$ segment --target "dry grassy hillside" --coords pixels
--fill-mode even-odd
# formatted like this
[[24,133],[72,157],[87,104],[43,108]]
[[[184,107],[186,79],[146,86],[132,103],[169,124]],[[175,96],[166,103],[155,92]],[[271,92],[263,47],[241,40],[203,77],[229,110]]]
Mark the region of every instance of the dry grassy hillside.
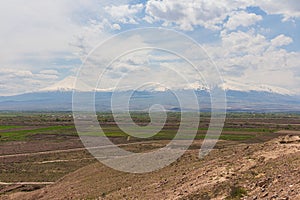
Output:
[[241,144],[232,142],[224,141],[219,142],[216,149],[208,156],[201,160],[197,158],[199,143],[197,144],[175,163],[170,166],[158,171],[146,174],[131,174],[115,171],[106,167],[99,163],[92,164],[82,168],[66,176],[53,185],[51,185],[39,190],[27,193],[15,193],[8,196],[3,196],[2,199],[300,199],[300,141],[299,136],[282,136],[267,142],[258,144]]

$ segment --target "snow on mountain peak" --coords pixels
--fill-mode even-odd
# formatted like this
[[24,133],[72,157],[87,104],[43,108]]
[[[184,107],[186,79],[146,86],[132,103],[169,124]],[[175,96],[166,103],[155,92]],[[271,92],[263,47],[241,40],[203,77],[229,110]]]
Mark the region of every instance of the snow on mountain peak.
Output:
[[[228,79],[226,79],[223,84],[219,85],[219,87],[225,90],[241,91],[246,92],[253,91],[264,92],[275,93],[285,95],[294,95],[295,93],[289,90],[280,87],[262,84],[261,85],[249,83],[249,84],[242,83]],[[41,89],[40,91],[44,92],[49,91],[47,92],[54,91],[72,91],[75,89],[76,77],[74,76],[69,76],[64,79],[56,83],[51,86]],[[149,87],[145,90],[154,91],[165,91],[168,89],[158,85],[152,85],[152,87],[147,86]],[[194,85],[189,85],[189,87],[184,89],[204,90],[208,90],[208,88],[203,86],[199,84],[192,84]],[[80,87],[82,88],[86,88],[85,91],[114,91],[115,88],[110,88],[106,90],[93,89],[87,86],[85,87]]]
[[224,80],[224,82],[220,87],[225,90],[231,90],[248,92],[251,91],[265,92],[274,93],[285,95],[294,95],[294,92],[291,91],[280,87],[267,85],[263,84],[259,85],[255,84],[247,84],[241,83],[227,79],[228,80]]
[[75,87],[75,85],[76,77],[72,76],[70,76],[52,85],[42,89],[40,91],[44,92],[57,91],[73,91]]

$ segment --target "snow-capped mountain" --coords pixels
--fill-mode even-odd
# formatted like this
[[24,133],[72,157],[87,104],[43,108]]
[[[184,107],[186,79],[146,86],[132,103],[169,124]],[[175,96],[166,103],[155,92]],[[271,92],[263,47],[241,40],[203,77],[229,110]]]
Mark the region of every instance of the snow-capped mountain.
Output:
[[[284,95],[288,95],[292,96],[296,93],[292,91],[284,88],[263,84],[247,83],[249,84],[241,83],[229,79],[225,79],[223,83],[218,86],[220,88],[227,91],[232,91],[249,92],[253,91],[264,92],[274,93]],[[52,85],[47,87],[40,90],[40,92],[61,91],[71,91],[75,90],[76,77],[74,76],[70,76]],[[159,85],[150,85],[139,89],[140,90],[155,92],[163,92],[168,90],[168,88],[164,88],[163,86]],[[208,87],[198,83],[196,84],[191,84],[187,87],[184,89],[189,90],[204,90],[209,91]],[[105,92],[110,91],[114,91],[114,88],[109,88],[106,90],[100,89],[90,89],[90,91]],[[90,88],[87,86],[83,87],[80,88]],[[89,91],[89,89],[85,89],[84,91]],[[127,90],[123,90],[121,91],[125,91]]]
[[[218,87],[225,89],[227,98],[227,109],[230,111],[276,112],[291,112],[300,111],[300,96],[296,95],[292,92],[282,88],[264,85],[243,84],[228,80],[226,80],[223,84]],[[36,92],[12,96],[0,97],[0,110],[27,111],[72,111],[72,93],[76,79],[75,77],[67,77],[67,78],[53,85]],[[136,110],[147,110],[149,105],[160,104],[164,106],[166,110],[173,111],[188,110],[186,111],[199,110],[199,107],[192,108],[190,107],[181,108],[171,90],[152,85],[149,87],[142,88],[138,91],[135,91],[130,102],[131,109]],[[111,111],[111,100],[113,95],[120,103],[120,109],[124,104],[124,96],[132,95],[132,90],[127,90],[114,92],[102,90],[87,90],[80,92],[90,92],[95,91],[95,99],[97,111]],[[183,89],[176,91],[181,93],[180,97],[183,97],[185,102],[189,102],[190,98],[190,91],[194,91],[199,100],[200,110],[205,111],[210,111],[210,89],[196,84],[194,88]]]
[[52,85],[47,87],[40,90],[38,91],[43,92],[60,91],[73,91],[74,87],[75,89],[75,85],[76,77],[74,76],[69,76],[64,79]]
[[256,91],[263,92],[275,93],[285,95],[295,95],[295,93],[289,90],[279,87],[268,85],[262,84],[260,85],[252,83],[251,85],[250,83],[248,84],[240,83],[232,80],[226,79],[222,85],[219,87],[225,90],[241,91],[244,92]]

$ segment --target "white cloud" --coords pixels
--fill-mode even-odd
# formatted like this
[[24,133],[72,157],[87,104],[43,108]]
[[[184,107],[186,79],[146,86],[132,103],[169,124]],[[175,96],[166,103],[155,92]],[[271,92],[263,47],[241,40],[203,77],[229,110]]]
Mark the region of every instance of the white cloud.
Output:
[[[43,54],[43,59],[48,59],[45,55],[51,56],[51,54],[58,52],[68,52],[72,51],[68,43],[73,36],[80,28],[80,22],[73,18],[75,12],[79,12],[79,7],[89,9],[89,5],[88,0],[85,4],[82,0],[69,1],[71,0],[57,1],[52,1],[42,2],[37,0],[23,1],[13,0],[9,2],[1,1],[0,6],[0,36],[1,46],[5,47],[2,51],[2,56],[6,59],[1,59],[1,61],[21,60],[24,55],[29,54],[37,54],[35,55]],[[39,60],[39,57],[34,58]]]
[[[71,61],[79,58],[74,55],[76,48],[69,44],[75,36],[82,32],[82,27],[86,25],[89,20],[97,17],[102,8],[99,0],[75,0],[47,1],[43,2],[38,0],[12,0],[8,2],[4,1],[0,1],[0,43],[1,47],[0,68],[6,68],[10,70],[5,75],[1,76],[2,85],[1,94],[8,94],[32,91],[50,84],[58,78],[65,75],[56,73],[44,70],[59,70],[63,68],[65,73],[67,64],[70,71],[77,65]],[[60,64],[61,60],[65,63]]]
[[222,0],[217,2],[202,0],[194,1],[190,0],[186,1],[172,0],[164,0],[160,1],[154,0],[149,0],[146,5],[146,13],[147,15],[145,19],[149,22],[162,21],[164,26],[168,26],[173,24],[178,26],[181,30],[193,30],[195,26],[202,26],[209,29],[216,30],[221,29],[221,26],[226,18],[232,11],[245,8],[249,5],[251,1],[243,1],[245,0],[236,1]]
[[262,16],[254,14],[255,13],[248,13],[244,11],[239,11],[237,12],[235,11],[231,13],[229,19],[224,26],[225,28],[230,30],[234,30],[240,26],[242,26],[247,27],[253,25],[259,21],[263,20],[262,19]]
[[300,82],[297,73],[299,70],[300,64],[300,60],[295,57],[300,56],[300,52],[289,52],[281,47],[291,43],[292,39],[284,35],[280,35],[270,39],[268,39],[252,30],[251,31],[245,32],[239,31],[228,33],[225,30],[221,35],[222,40],[221,44],[209,45],[205,45],[205,47],[212,58],[221,70],[225,80],[233,80],[241,84],[268,85],[285,88],[294,92],[299,92],[298,86]]
[[144,19],[149,23],[158,22],[162,22],[162,26],[176,26],[182,30],[193,30],[196,26],[200,26],[214,30],[220,30],[225,22],[224,22],[229,15],[231,17],[225,26],[229,29],[234,29],[241,25],[246,26],[252,25],[256,22],[262,19],[262,17],[253,13],[246,13],[245,9],[250,6],[259,7],[269,14],[283,15],[283,21],[300,17],[300,5],[298,0],[289,0],[285,1],[267,0],[263,1],[259,0],[221,0],[217,1],[199,0],[189,0],[185,1],[175,0],[149,0],[146,5],[146,15]]
[[282,34],[273,39],[271,41],[273,47],[280,47],[288,45],[292,43],[293,41],[293,39]]
[[[79,58],[74,55],[75,49],[70,43],[76,35],[82,32],[82,26],[93,17],[97,16],[101,6],[98,0],[72,0],[50,1],[42,2],[38,0],[12,0],[8,2],[4,1],[0,1],[0,43],[1,47],[0,68],[7,67],[13,70],[25,70],[34,72],[46,70],[50,68],[58,70],[62,69],[66,73],[66,68],[67,64],[71,74],[72,69],[77,65],[71,62]],[[51,84],[47,80],[57,78],[57,76],[64,76],[65,74],[41,74],[32,77],[39,83],[42,76],[46,79],[46,84]],[[28,90],[35,89],[31,87],[28,84]],[[5,84],[13,84],[11,80]],[[40,86],[33,85],[38,88]],[[8,92],[12,92],[11,88]],[[25,82],[24,77],[22,82]],[[26,90],[21,91],[26,93]],[[23,85],[19,87],[24,88]]]
[[40,74],[51,75],[59,75],[58,71],[54,70],[43,70],[39,72]]
[[108,38],[110,36],[109,33],[105,32],[105,29],[111,28],[112,25],[110,23],[107,19],[103,19],[102,21],[91,20],[87,25],[82,26],[80,31],[77,34],[70,42],[70,46],[74,47],[75,48],[74,53],[75,54],[82,60],[80,61],[84,61],[89,52],[101,42]]
[[21,70],[9,68],[5,69],[0,69],[0,94],[1,96],[12,95],[27,92],[31,92],[39,90],[41,88],[45,87],[50,84],[54,84],[58,78],[58,75],[56,75],[54,70],[48,70],[42,71],[38,73],[33,73],[32,71],[26,70]]
[[22,70],[6,69],[1,69],[0,71],[0,75],[9,78],[13,77],[14,78],[29,78],[33,76],[32,72],[27,70]]
[[[268,0],[263,1],[255,0],[221,0],[217,1],[205,0],[149,0],[143,4],[131,4],[127,1],[81,0],[42,1],[38,0],[12,0],[8,2],[4,1],[0,2],[0,42],[1,48],[0,67],[0,88],[1,93],[9,93],[24,92],[40,88],[59,80],[65,75],[60,74],[60,69],[64,68],[64,72],[69,70],[69,75],[73,75],[77,69],[72,64],[60,63],[61,60],[84,59],[89,52],[98,44],[108,38],[114,32],[126,28],[125,24],[135,24],[137,28],[146,21],[155,26],[165,26],[190,31],[196,29],[200,26],[216,31],[221,40],[219,44],[205,46],[225,74],[226,78],[234,78],[242,82],[250,79],[255,82],[289,87],[296,86],[300,75],[299,52],[290,52],[285,50],[285,46],[297,41],[283,34],[279,34],[269,40],[266,35],[273,31],[257,33],[257,29],[263,29],[268,27],[253,27],[258,21],[263,20],[262,16],[246,11],[247,6],[258,6],[268,14],[282,15],[283,21],[300,18],[300,5],[298,0],[288,0],[284,1]],[[133,65],[144,64],[149,57],[165,63],[168,56],[155,54],[148,57],[139,58],[144,55],[128,58],[125,65],[117,67],[119,71],[134,69]],[[249,32],[239,31],[239,27],[251,27]],[[161,76],[168,79],[168,73],[162,71]],[[176,41],[169,45],[177,45]]]
[[121,26],[118,24],[113,24],[112,26],[113,30],[121,30]]
[[112,17],[112,19],[124,24],[137,24],[138,19],[137,14],[141,12],[143,10],[144,6],[143,4],[137,4],[133,5],[125,5],[113,6],[115,5],[105,7],[105,11]]
[[222,44],[222,48],[224,48],[225,54],[227,56],[233,56],[254,55],[261,55],[266,49],[268,45],[264,36],[259,34],[256,34],[252,31],[247,32],[239,31],[228,33],[224,30],[221,34]]
[[300,16],[300,5],[298,0],[286,0],[282,1],[274,0],[256,0],[255,3],[258,6],[269,14],[278,14],[283,16],[283,21],[286,21],[295,18],[299,18]]

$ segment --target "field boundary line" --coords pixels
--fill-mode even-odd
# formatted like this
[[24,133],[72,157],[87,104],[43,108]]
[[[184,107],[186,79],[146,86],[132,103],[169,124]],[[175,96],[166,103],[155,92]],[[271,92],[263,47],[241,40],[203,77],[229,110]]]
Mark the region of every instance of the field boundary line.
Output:
[[81,151],[95,149],[100,149],[109,148],[117,146],[120,147],[133,145],[142,144],[155,143],[155,141],[147,141],[143,142],[138,142],[123,144],[114,145],[110,145],[95,147],[89,147],[85,148],[85,147],[69,149],[56,150],[48,151],[35,152],[29,153],[22,153],[18,154],[2,155],[1,154],[0,159],[6,158],[10,158],[26,156],[44,155],[46,154],[59,153],[70,152]]
[[0,182],[0,185],[50,185],[56,183],[54,182]]

